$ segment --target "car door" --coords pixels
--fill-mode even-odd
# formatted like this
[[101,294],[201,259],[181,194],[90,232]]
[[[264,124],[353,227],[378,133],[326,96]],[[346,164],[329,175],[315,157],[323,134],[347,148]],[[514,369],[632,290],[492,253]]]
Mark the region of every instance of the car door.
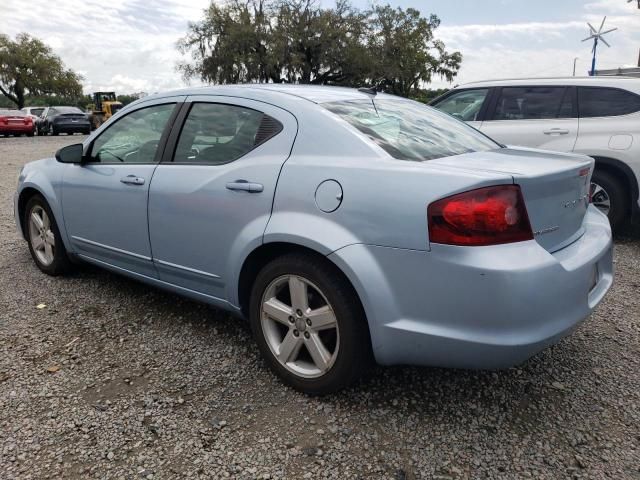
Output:
[[498,88],[486,117],[481,127],[481,131],[498,142],[508,145],[531,147],[566,152],[572,151],[576,141],[578,132],[578,122],[575,101],[575,88],[562,86],[511,86]]
[[454,92],[431,104],[436,108],[466,122],[470,125],[477,129],[481,128],[483,114],[486,109],[487,103],[489,98],[490,88],[477,88],[473,89],[466,89]]
[[69,165],[64,172],[62,201],[64,221],[74,251],[84,257],[150,277],[158,277],[153,265],[149,239],[147,215],[148,190],[153,173],[161,157],[179,101],[174,98],[141,105],[109,125],[85,147],[85,163],[77,165]]
[[39,122],[39,134],[47,134],[49,130],[49,126],[48,123],[49,119],[52,114],[53,110],[51,107],[47,107],[43,112],[41,115]]
[[188,97],[189,108],[181,129],[174,128],[164,159],[155,172],[149,195],[149,228],[154,261],[161,280],[222,300],[228,299],[226,288],[230,279],[239,271],[244,254],[259,245],[271,213],[273,198],[280,170],[290,153],[297,130],[297,122],[292,114],[275,106],[249,99],[203,96]]

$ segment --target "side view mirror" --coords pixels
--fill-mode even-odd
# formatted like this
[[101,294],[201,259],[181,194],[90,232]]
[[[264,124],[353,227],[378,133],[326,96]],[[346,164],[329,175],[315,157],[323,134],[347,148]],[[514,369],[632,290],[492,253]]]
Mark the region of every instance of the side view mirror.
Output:
[[79,164],[83,162],[83,145],[79,143],[66,146],[60,149],[56,152],[55,157],[58,162],[65,163],[72,163]]

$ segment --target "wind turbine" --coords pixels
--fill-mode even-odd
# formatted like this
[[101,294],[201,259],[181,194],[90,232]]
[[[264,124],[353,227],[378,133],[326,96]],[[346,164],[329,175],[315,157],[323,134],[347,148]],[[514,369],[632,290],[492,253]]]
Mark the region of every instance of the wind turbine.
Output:
[[592,65],[590,75],[595,76],[596,53],[599,40],[601,40],[607,47],[611,47],[603,37],[603,35],[617,30],[617,28],[613,28],[606,31],[602,31],[607,17],[605,16],[603,20],[599,29],[597,30],[587,21],[590,31],[590,36],[582,40],[584,42],[593,39],[594,41],[592,50],[593,54]]
[[[636,1],[636,0],[627,0],[627,3],[631,3],[635,1]],[[637,0],[637,3],[638,3],[638,7],[640,10],[640,0]]]

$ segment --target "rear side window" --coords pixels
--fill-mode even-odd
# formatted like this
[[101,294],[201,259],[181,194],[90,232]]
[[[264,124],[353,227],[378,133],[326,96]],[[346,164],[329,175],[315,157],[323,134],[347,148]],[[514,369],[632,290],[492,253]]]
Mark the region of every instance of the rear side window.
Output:
[[611,88],[593,87],[579,87],[578,92],[578,99],[579,113],[580,117],[601,117],[625,115],[640,111],[640,96],[624,90]]
[[393,157],[402,160],[422,161],[479,151],[485,151],[501,148],[498,144],[463,122],[433,108],[417,102],[398,99],[375,99],[334,102],[322,104],[330,111],[346,121],[368,137]]
[[282,129],[280,122],[259,111],[244,107],[232,105],[211,103],[195,103],[192,107],[183,126],[174,156],[174,162],[183,163],[200,163],[216,165],[228,163],[238,159],[279,133]]
[[566,87],[503,87],[499,95],[492,120],[513,120],[571,118],[573,111],[570,92]]
[[488,93],[489,89],[476,89],[472,90],[467,90],[452,94],[434,106],[439,110],[446,112],[464,121],[473,121],[477,120],[478,115]]

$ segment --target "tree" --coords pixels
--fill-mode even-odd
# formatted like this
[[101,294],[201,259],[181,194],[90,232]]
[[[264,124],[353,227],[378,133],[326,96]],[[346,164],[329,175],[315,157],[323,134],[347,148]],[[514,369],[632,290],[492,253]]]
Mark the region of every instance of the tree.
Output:
[[278,4],[275,14],[275,27],[272,34],[274,56],[279,60],[275,66],[282,82],[308,84],[331,84],[352,85],[362,82],[370,69],[370,59],[366,50],[365,42],[368,32],[365,14],[351,7],[347,0],[338,0],[335,9],[320,9],[317,0],[284,0]]
[[71,70],[65,68],[60,58],[52,52],[50,48],[38,39],[32,37],[25,33],[17,34],[15,41],[11,40],[8,35],[0,35],[0,92],[19,108],[23,107],[25,103],[25,95],[30,94],[35,96],[50,95],[76,98],[82,96],[81,77]]
[[462,57],[459,52],[448,53],[443,42],[434,38],[433,32],[440,24],[439,18],[433,14],[427,19],[422,17],[419,11],[409,8],[405,11],[398,7],[394,9],[388,5],[374,7],[371,13],[372,34],[369,38],[370,52],[376,60],[377,65],[373,73],[374,84],[391,93],[407,97],[417,90],[422,83],[429,83],[435,74],[452,81],[459,69]]
[[417,10],[375,6],[367,12],[354,8],[348,0],[337,0],[335,8],[322,8],[318,0],[229,0],[225,3],[212,2],[202,21],[190,25],[187,35],[179,41],[178,48],[183,53],[190,53],[194,62],[181,63],[177,67],[187,81],[195,77],[213,84],[256,82],[326,84],[352,86],[373,85],[383,90],[406,96],[416,95],[419,88],[437,75],[452,80],[457,73],[461,60],[460,52],[448,53],[443,43],[434,38],[434,31],[441,21],[434,15],[424,19]]
[[205,14],[205,18],[199,23],[190,24],[188,35],[178,42],[178,49],[184,53],[191,52],[196,65],[184,63],[177,66],[187,81],[196,76],[209,83],[235,83],[257,81],[262,82],[279,80],[277,73],[273,70],[274,64],[269,51],[272,27],[269,23],[265,0],[250,0],[245,2],[233,0],[224,5],[212,2]]

